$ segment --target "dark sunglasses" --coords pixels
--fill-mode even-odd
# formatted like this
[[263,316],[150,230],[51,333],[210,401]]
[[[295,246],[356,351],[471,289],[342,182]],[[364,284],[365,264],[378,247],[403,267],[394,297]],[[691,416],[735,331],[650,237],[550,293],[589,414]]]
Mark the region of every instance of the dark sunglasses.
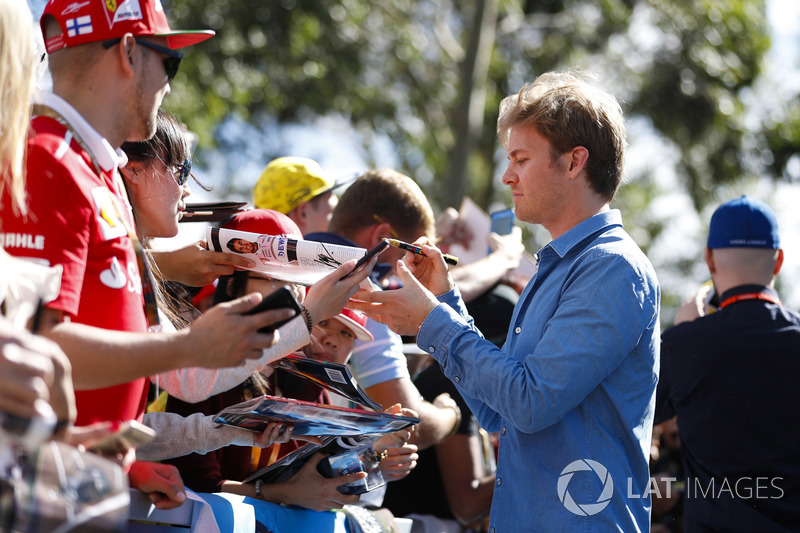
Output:
[[[173,80],[179,69],[183,54],[140,38],[134,37],[136,43],[168,56],[163,59],[164,68],[169,81]],[[102,44],[105,49],[109,48],[120,42],[122,38],[118,38],[105,41]]]
[[186,183],[191,173],[192,165],[191,159],[186,158],[182,164],[176,166],[175,174],[175,178],[179,185],[182,186]]

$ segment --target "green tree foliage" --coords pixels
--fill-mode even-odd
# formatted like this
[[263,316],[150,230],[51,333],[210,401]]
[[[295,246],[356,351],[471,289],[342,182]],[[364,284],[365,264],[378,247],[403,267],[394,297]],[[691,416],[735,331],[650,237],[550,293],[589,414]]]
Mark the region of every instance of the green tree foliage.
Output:
[[[770,42],[764,0],[394,0],[386,3],[367,0],[162,0],[175,28],[214,28],[218,37],[192,49],[173,85],[175,94],[165,104],[201,135],[201,146],[212,147],[221,138],[219,125],[233,116],[256,127],[240,135],[251,137],[268,124],[308,123],[325,114],[345,117],[368,147],[377,135],[386,135],[393,143],[402,170],[419,182],[437,208],[457,206],[465,193],[487,208],[494,202],[509,203],[506,190],[499,184],[506,155],[498,151],[495,128],[499,101],[544,71],[577,67],[597,73],[598,82],[618,96],[628,117],[641,119],[661,134],[675,155],[674,170],[698,211],[713,201],[716,187],[759,176],[794,178],[800,163],[800,107],[795,103],[775,105],[762,117],[749,108]],[[615,201],[643,232],[637,240],[646,248],[657,240],[666,223],[648,215],[650,204],[662,190],[650,176],[631,175]],[[249,195],[250,182],[240,188],[230,176],[224,190]],[[283,153],[264,153],[265,161]],[[223,146],[228,154],[235,144]]]
[[[404,0],[389,2],[358,0],[290,0],[263,2],[236,0],[164,0],[171,18],[177,27],[212,27],[219,35],[188,53],[185,67],[174,83],[179,97],[166,102],[200,134],[205,145],[214,140],[214,127],[232,114],[253,123],[266,116],[278,123],[305,122],[321,115],[338,114],[347,118],[368,143],[377,132],[391,137],[406,171],[423,183],[436,202],[453,205],[464,192],[486,205],[497,198],[495,179],[497,159],[494,127],[498,101],[543,71],[578,66],[599,73],[599,80],[622,98],[628,113],[646,116],[655,128],[679,148],[678,170],[698,209],[712,199],[713,186],[759,172],[781,177],[799,142],[797,107],[778,117],[773,116],[755,132],[745,124],[746,110],[740,95],[757,81],[769,42],[764,0],[690,0],[679,2],[668,0],[511,0],[459,2],[448,0]],[[751,157],[755,146],[760,156]]]

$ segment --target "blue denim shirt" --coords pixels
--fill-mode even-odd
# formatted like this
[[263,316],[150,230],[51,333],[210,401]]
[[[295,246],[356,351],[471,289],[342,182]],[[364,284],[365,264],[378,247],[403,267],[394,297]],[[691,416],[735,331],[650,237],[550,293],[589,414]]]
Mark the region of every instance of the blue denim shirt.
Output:
[[493,533],[528,531],[564,532],[649,531],[650,508],[648,464],[659,359],[659,321],[660,289],[651,263],[622,228],[620,212],[613,210],[589,218],[542,248],[538,253],[539,269],[520,297],[502,350],[482,338],[467,314],[457,289],[440,297],[441,303],[426,318],[417,337],[418,345],[433,355],[457,386],[485,430],[499,433],[499,454],[490,528]]

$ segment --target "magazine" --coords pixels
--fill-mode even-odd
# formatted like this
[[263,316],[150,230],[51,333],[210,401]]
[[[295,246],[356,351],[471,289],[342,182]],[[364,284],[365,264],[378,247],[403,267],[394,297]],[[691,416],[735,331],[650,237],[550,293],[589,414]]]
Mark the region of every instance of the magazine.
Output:
[[259,479],[266,483],[282,482],[292,477],[315,452],[322,452],[330,456],[318,464],[318,471],[324,476],[332,478],[358,471],[367,471],[367,477],[356,482],[341,485],[338,490],[344,494],[361,494],[385,484],[379,468],[380,461],[371,446],[384,435],[405,429],[420,422],[419,418],[380,412],[380,406],[363,391],[346,365],[311,359],[301,355],[293,354],[275,362],[275,366],[313,382],[358,404],[366,404],[377,411],[348,408],[294,399],[264,395],[223,409],[213,420],[217,423],[262,432],[269,422],[279,421],[293,424],[293,434],[320,437],[321,444],[308,443],[249,477],[246,482]]
[[209,249],[214,251],[239,253],[253,260],[256,264],[253,270],[265,273],[275,279],[311,286],[350,259],[360,259],[368,251],[364,248],[347,246],[304,240],[291,236],[268,235],[213,227],[208,227],[207,232],[207,241]]
[[332,392],[340,395],[357,404],[368,407],[377,411],[381,411],[381,406],[369,397],[356,381],[347,365],[326,361],[312,359],[303,355],[292,354],[274,362],[273,366],[307,379]]
[[323,404],[296,399],[264,395],[226,408],[219,412],[213,420],[217,423],[262,432],[270,422],[286,422],[294,425],[293,435],[324,436],[358,436],[368,434],[381,435],[401,430],[418,423],[418,418]]

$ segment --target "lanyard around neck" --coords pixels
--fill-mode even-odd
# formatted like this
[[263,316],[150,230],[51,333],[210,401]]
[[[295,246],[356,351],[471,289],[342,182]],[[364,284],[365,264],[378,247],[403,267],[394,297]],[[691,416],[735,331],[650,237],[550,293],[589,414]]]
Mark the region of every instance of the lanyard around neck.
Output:
[[720,310],[733,303],[748,300],[760,300],[769,302],[781,306],[781,302],[779,298],[770,294],[763,292],[757,292],[753,293],[747,293],[731,296],[720,303]]
[[[151,330],[156,330],[160,329],[156,298],[154,288],[154,281],[144,251],[143,247],[127,217],[120,213],[120,221],[124,226],[133,245],[139,269],[144,305],[143,305],[148,325]],[[128,204],[127,193],[117,168],[112,169],[111,176],[120,192],[116,193],[109,187],[102,170],[93,153],[74,128],[60,113],[48,106],[37,104],[33,107],[33,116],[46,116],[52,118],[67,128],[77,142],[89,156],[97,173],[112,196],[123,196]]]

